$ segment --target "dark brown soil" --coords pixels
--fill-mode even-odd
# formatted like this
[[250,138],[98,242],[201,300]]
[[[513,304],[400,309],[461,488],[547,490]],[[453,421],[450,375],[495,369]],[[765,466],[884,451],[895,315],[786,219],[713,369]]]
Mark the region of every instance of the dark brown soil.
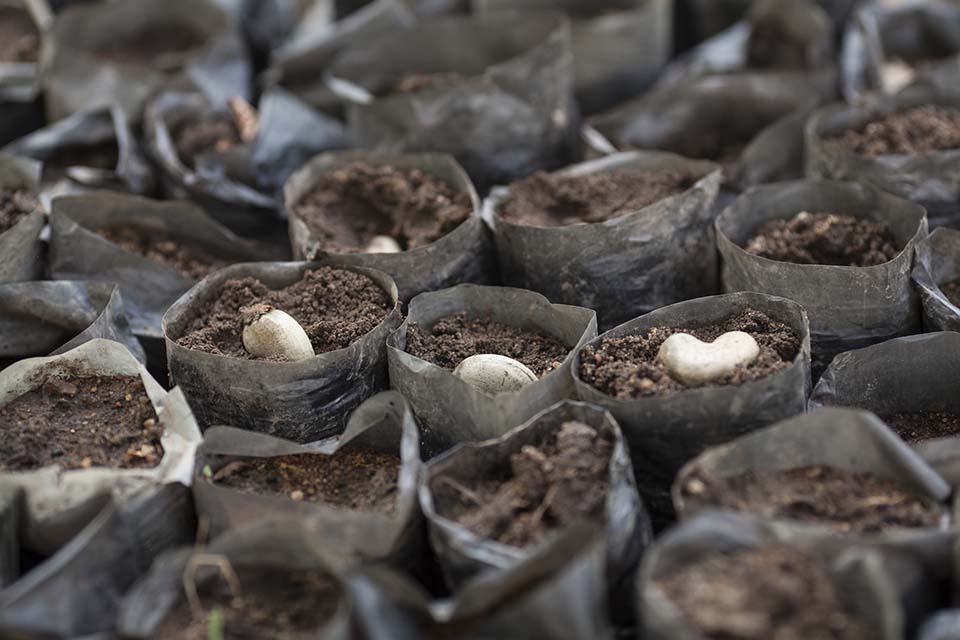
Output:
[[866,473],[857,473],[820,465],[777,471],[753,470],[712,482],[697,474],[687,479],[681,491],[686,498],[704,505],[724,507],[757,515],[764,518],[793,520],[828,525],[837,532],[862,534],[880,532],[894,528],[933,528],[939,526],[943,513],[937,504],[902,489],[895,484]]
[[137,254],[163,265],[176,269],[184,276],[191,279],[198,280],[226,265],[227,261],[214,257],[201,248],[182,245],[179,241],[161,233],[153,231],[145,233],[131,227],[120,227],[97,230],[99,235],[126,251]]
[[948,283],[940,286],[941,290],[949,301],[955,306],[960,307],[960,281]]
[[322,628],[337,612],[342,595],[338,586],[327,574],[316,570],[238,570],[240,594],[233,593],[224,579],[218,578],[206,580],[197,587],[204,613],[197,619],[186,602],[178,606],[161,624],[151,637],[157,640],[251,640],[259,638],[276,638],[286,640],[305,640],[322,636]]
[[284,495],[293,500],[320,503],[347,509],[386,513],[393,511],[397,497],[397,484],[401,461],[396,455],[360,450],[343,450],[330,456],[306,454],[242,460],[229,463],[214,472],[211,479],[214,484],[235,488],[247,493]]
[[0,11],[0,63],[25,63],[36,62],[38,58],[40,41],[39,32],[34,22],[26,11],[11,7],[2,7]]
[[223,114],[211,113],[205,117],[186,121],[174,131],[174,142],[178,155],[185,164],[193,166],[195,157],[201,154],[211,152],[225,153],[242,142],[239,130],[234,118]]
[[404,251],[430,244],[452,231],[469,218],[472,212],[472,203],[468,193],[461,192],[417,169],[398,169],[387,165],[373,166],[358,162],[330,172],[322,177],[315,188],[294,205],[294,211],[304,222],[322,250],[332,253],[363,252],[374,236],[385,235],[393,237]]
[[954,436],[960,434],[960,415],[941,412],[921,412],[917,413],[902,413],[881,417],[902,439],[908,442],[919,442],[932,439]]
[[862,623],[846,610],[832,579],[820,561],[801,551],[784,545],[774,545],[769,547],[711,554],[687,565],[669,576],[656,582],[656,586],[675,604],[682,614],[708,638],[722,640],[867,640],[867,632]]
[[712,342],[722,334],[732,331],[743,331],[754,337],[760,347],[760,355],[752,364],[739,368],[728,378],[712,382],[705,386],[737,385],[765,377],[790,366],[800,347],[801,338],[786,325],[771,319],[760,311],[750,310],[718,324],[695,328],[683,327],[653,327],[644,334],[604,339],[597,345],[588,345],[582,350],[579,373],[581,379],[605,394],[624,399],[671,394],[689,388],[669,376],[658,359],[659,347],[673,333],[687,333],[705,342]]
[[594,174],[575,177],[539,172],[510,186],[509,193],[498,211],[504,219],[515,224],[543,227],[563,226],[582,222],[589,223],[603,222],[640,209],[668,197],[684,192],[695,183],[696,179],[687,173],[671,171],[649,171],[629,170],[606,174]]
[[94,53],[112,63],[125,66],[146,67],[162,71],[172,71],[180,68],[190,52],[202,46],[206,39],[204,35],[184,23],[160,22],[144,26],[139,32],[119,33],[113,38],[103,43]]
[[14,190],[0,189],[0,233],[7,231],[40,206],[39,201],[34,193],[26,190]]
[[560,366],[570,351],[570,347],[553,337],[498,323],[488,318],[468,319],[464,312],[441,318],[429,330],[413,324],[408,327],[406,352],[440,367],[451,370],[467,357],[480,354],[496,354],[512,358],[524,364],[541,378]]
[[226,281],[215,299],[207,301],[207,306],[199,305],[184,332],[176,341],[186,348],[232,357],[254,359],[242,345],[243,316],[241,310],[253,304],[263,303],[286,312],[299,322],[311,339],[315,352],[319,354],[346,347],[376,327],[389,312],[392,306],[388,294],[367,276],[349,270],[323,266],[306,272],[303,279],[280,290],[273,290],[257,279],[252,277]]
[[895,238],[885,223],[834,213],[812,213],[804,211],[787,220],[771,220],[760,227],[746,244],[744,248],[748,253],[775,260],[794,263],[862,267],[875,266],[892,260],[899,252]]
[[139,376],[120,376],[114,377],[50,378],[39,388],[21,395],[0,408],[0,470],[25,471],[55,464],[66,470],[94,467],[147,468],[159,464],[163,451],[160,441],[163,430]]
[[894,154],[914,154],[948,150],[960,148],[960,109],[930,105],[925,105],[899,112],[868,124],[863,129],[846,131],[829,139],[832,145],[840,149],[867,156],[874,156]]
[[43,160],[45,170],[52,168],[61,170],[71,167],[86,167],[107,170],[116,170],[119,160],[119,151],[116,141],[110,140],[94,144],[86,145],[76,145],[59,147],[51,152]]
[[478,536],[516,547],[522,547],[541,540],[549,534],[580,520],[602,518],[608,489],[609,465],[613,444],[610,438],[580,422],[568,422],[538,446],[527,445],[488,473],[464,487],[448,476],[438,476],[432,483],[439,514],[455,521]]
[[462,83],[465,79],[464,75],[454,72],[439,72],[437,73],[414,73],[401,76],[399,80],[394,84],[389,92],[393,94],[410,93],[436,89],[443,89],[452,87]]

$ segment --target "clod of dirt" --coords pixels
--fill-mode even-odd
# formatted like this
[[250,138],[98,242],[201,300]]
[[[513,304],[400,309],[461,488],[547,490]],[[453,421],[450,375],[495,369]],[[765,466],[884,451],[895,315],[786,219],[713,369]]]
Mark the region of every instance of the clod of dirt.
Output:
[[0,12],[0,63],[29,63],[38,61],[40,43],[39,31],[27,11],[13,7],[1,7]]
[[164,454],[160,441],[163,430],[139,376],[50,378],[40,387],[19,396],[0,408],[0,471],[26,471],[56,464],[65,470],[95,467],[130,468],[145,468],[157,466]]
[[0,189],[0,233],[7,231],[28,215],[40,207],[39,201],[34,193],[21,189],[14,190]]
[[876,533],[896,528],[936,528],[943,518],[943,510],[931,500],[917,496],[888,481],[880,479],[868,473],[857,473],[821,465],[773,471],[753,470],[713,481],[697,474],[687,479],[682,488],[683,495],[696,503],[747,512],[769,519],[785,519],[827,525],[837,532],[861,534]]
[[940,286],[941,290],[948,300],[955,306],[960,307],[960,281],[955,281]]
[[867,156],[874,156],[896,154],[915,154],[956,149],[960,148],[960,109],[931,105],[924,105],[898,112],[870,123],[858,130],[849,130],[827,139],[836,148]]
[[807,264],[866,267],[879,265],[892,260],[899,252],[893,233],[886,223],[834,213],[812,213],[804,211],[787,220],[779,219],[769,221],[760,227],[744,246],[744,250],[751,254],[779,261]]
[[486,477],[478,478],[468,486],[462,486],[450,477],[438,476],[432,483],[440,515],[454,520],[478,536],[516,547],[522,547],[541,541],[550,534],[580,520],[601,518],[604,512],[609,480],[609,463],[613,445],[610,437],[581,422],[567,422],[540,444],[523,446],[519,452],[510,456],[509,465],[504,461]]
[[960,435],[960,415],[950,413],[932,412],[902,413],[884,416],[882,418],[901,438],[908,442],[919,442],[932,439]]
[[189,245],[162,232],[141,230],[130,226],[117,226],[96,230],[97,234],[128,252],[140,255],[159,264],[175,269],[185,277],[194,280],[199,280],[227,265],[228,261],[215,257],[202,248]]

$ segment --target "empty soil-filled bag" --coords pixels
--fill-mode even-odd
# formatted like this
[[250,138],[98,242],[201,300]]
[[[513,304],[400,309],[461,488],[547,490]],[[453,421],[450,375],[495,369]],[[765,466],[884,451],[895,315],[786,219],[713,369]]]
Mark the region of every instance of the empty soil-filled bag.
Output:
[[516,14],[508,12],[495,15],[432,18],[410,28],[355,43],[339,54],[330,69],[330,85],[347,103],[348,131],[355,145],[397,151],[436,151],[452,154],[472,178],[480,193],[538,170],[561,167],[570,161],[577,119],[573,95],[573,61],[568,20],[559,14]]
[[862,106],[833,105],[813,113],[806,125],[806,175],[811,178],[842,180],[869,184],[926,207],[931,227],[960,225],[960,97],[928,87],[914,87],[906,90],[896,96]]
[[342,256],[346,264],[353,261],[389,273],[396,282],[401,300],[408,301],[418,294],[464,283],[492,284],[497,282],[497,269],[490,235],[480,216],[478,197],[468,176],[451,156],[431,153],[407,154],[372,151],[346,151],[322,154],[312,159],[289,179],[283,191],[294,258],[312,260],[329,254]]
[[[669,489],[677,469],[705,449],[804,410],[810,386],[809,329],[806,314],[796,302],[759,293],[738,293],[697,299],[667,306],[626,323],[601,335],[579,350],[572,366],[578,398],[606,409],[616,418],[629,445],[640,491],[657,524],[671,517]],[[668,358],[662,346],[670,339],[679,346]]]
[[866,185],[828,181],[799,181],[759,186],[742,195],[716,219],[717,241],[722,263],[722,280],[725,291],[757,291],[794,300],[806,309],[810,322],[814,378],[818,377],[836,354],[921,330],[919,300],[910,277],[918,243],[927,235],[927,225],[924,208]]
[[0,283],[27,281],[41,279],[44,271],[44,248],[40,236],[46,222],[46,216],[39,199],[39,181],[41,168],[39,164],[29,159],[0,155],[0,257]]
[[387,339],[391,386],[408,400],[423,429],[426,458],[460,443],[499,437],[542,410],[573,395],[570,367],[574,351],[596,335],[596,315],[589,309],[551,303],[538,293],[520,289],[466,285],[419,295],[410,302],[406,321]]
[[402,321],[395,283],[386,274],[370,268],[342,265],[335,257],[316,263],[249,263],[230,266],[202,280],[170,308],[162,319],[171,379],[184,390],[202,427],[227,424],[306,444],[342,432],[351,411],[367,398],[387,387],[386,338]]
[[507,186],[494,189],[484,205],[484,215],[493,228],[503,283],[536,291],[555,301],[595,309],[601,327],[611,327],[673,302],[720,292],[713,234],[714,204],[722,178],[716,165],[661,152],[626,152],[579,164],[555,173],[538,173]]
[[925,331],[960,331],[960,230],[937,228],[920,243],[918,249],[918,256],[913,273],[913,279],[919,291],[923,314],[923,326]]

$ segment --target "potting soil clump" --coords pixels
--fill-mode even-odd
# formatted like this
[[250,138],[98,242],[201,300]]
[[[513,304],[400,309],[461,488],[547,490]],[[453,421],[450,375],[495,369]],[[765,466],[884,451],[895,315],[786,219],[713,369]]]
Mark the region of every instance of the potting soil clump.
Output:
[[184,276],[191,279],[198,280],[226,265],[227,261],[215,257],[201,248],[187,245],[163,232],[142,230],[129,227],[114,227],[98,230],[97,234],[128,252],[140,255],[150,260],[177,270]]
[[960,109],[931,105],[925,105],[899,112],[870,123],[858,130],[847,131],[830,139],[834,146],[865,156],[874,156],[896,154],[916,154],[955,149],[960,148]]
[[7,231],[28,215],[39,208],[39,201],[34,193],[23,189],[14,190],[0,189],[0,233]]

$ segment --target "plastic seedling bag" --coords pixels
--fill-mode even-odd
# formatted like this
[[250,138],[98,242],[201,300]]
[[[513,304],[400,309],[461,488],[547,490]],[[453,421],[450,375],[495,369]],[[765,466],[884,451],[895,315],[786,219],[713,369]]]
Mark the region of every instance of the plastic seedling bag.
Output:
[[923,325],[925,331],[960,331],[960,306],[944,293],[944,286],[960,281],[960,230],[937,228],[919,244],[918,259],[913,270],[913,279],[919,291],[923,312]]

